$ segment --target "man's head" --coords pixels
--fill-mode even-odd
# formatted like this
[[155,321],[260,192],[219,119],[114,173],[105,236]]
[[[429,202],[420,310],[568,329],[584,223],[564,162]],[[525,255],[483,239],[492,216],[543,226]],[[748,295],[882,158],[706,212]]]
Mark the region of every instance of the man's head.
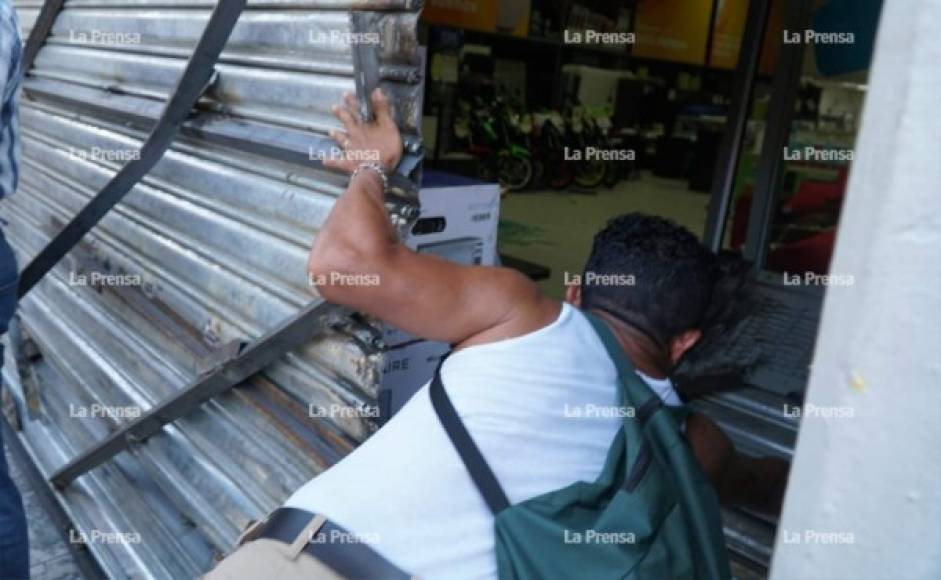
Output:
[[613,219],[595,236],[592,250],[579,286],[568,288],[567,300],[586,310],[602,311],[626,323],[650,338],[668,353],[672,362],[676,363],[701,337],[700,326],[708,309],[716,279],[716,258],[689,231],[666,219],[632,212]]

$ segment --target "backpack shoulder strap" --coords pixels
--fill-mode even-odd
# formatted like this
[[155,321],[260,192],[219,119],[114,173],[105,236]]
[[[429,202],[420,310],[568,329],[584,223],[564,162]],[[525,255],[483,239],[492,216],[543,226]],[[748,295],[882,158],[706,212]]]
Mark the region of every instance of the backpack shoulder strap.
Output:
[[498,514],[511,505],[504,491],[457,413],[444,388],[440,375],[443,360],[437,369],[430,387],[431,402],[437,416],[465,466],[478,490],[494,515]]

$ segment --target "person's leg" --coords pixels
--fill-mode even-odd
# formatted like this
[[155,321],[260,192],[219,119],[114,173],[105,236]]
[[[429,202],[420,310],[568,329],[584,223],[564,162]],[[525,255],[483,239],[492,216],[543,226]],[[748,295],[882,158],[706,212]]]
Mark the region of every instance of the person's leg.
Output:
[[[20,580],[29,578],[29,557],[26,520],[20,495],[9,475],[8,468],[4,452],[4,444],[0,430],[0,578],[7,580]],[[15,258],[5,238],[0,230],[0,335],[5,334],[15,310],[18,278]],[[0,370],[3,363],[3,346],[0,344]],[[2,390],[2,381],[0,381],[0,390]]]
[[29,575],[29,556],[26,521],[21,498],[19,493],[8,473],[8,467],[3,453],[0,450],[0,578],[14,580],[27,579]]

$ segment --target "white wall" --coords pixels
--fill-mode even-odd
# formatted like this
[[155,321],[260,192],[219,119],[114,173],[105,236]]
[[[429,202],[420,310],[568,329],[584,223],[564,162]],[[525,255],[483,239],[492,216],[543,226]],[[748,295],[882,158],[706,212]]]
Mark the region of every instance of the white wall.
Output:
[[[941,2],[934,0],[886,0],[859,140],[831,273],[855,275],[855,285],[828,290],[807,400],[807,404],[848,409],[855,416],[841,419],[804,418],[778,536],[771,576],[773,580],[862,579],[872,580],[941,579]],[[850,544],[822,544],[820,534],[853,534]]]

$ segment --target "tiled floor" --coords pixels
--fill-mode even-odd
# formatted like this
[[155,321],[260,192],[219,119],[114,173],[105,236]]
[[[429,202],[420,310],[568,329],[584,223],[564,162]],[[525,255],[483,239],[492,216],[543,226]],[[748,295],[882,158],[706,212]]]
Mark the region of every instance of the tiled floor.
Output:
[[542,290],[551,296],[561,298],[565,272],[580,273],[589,254],[593,236],[611,218],[623,213],[636,211],[670,218],[689,229],[698,236],[702,235],[706,220],[709,194],[689,190],[685,181],[658,178],[645,174],[640,180],[623,181],[611,189],[600,189],[590,193],[579,193],[572,191],[540,191],[512,193],[503,198],[501,206],[500,250],[513,256],[549,267],[552,271],[551,278],[541,283]]
[[30,570],[32,580],[81,580],[85,578],[78,568],[68,545],[64,543],[62,536],[51,522],[51,518],[46,512],[36,490],[30,488],[29,482],[10,454],[7,454],[7,460],[11,470],[11,475],[22,495],[27,516],[30,550]]

